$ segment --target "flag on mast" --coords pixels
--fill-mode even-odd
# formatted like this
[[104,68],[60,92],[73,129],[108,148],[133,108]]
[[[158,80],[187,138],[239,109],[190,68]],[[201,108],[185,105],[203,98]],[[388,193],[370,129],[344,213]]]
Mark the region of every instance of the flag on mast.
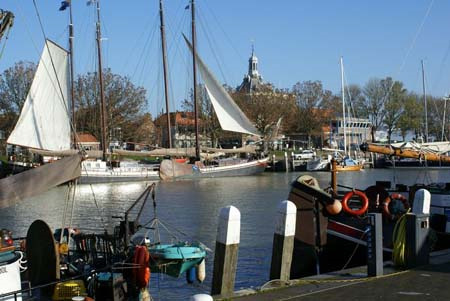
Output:
[[61,3],[61,7],[59,9],[60,11],[64,11],[66,8],[70,6],[70,2],[72,1],[69,0],[65,0],[67,1],[62,1]]

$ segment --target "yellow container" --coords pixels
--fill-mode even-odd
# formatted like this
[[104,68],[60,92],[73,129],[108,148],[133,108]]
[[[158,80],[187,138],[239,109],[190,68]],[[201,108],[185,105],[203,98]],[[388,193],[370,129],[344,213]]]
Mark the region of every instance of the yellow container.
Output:
[[57,284],[54,290],[52,300],[59,301],[72,300],[72,297],[79,296],[86,296],[86,291],[83,280],[72,280],[70,281],[63,282]]

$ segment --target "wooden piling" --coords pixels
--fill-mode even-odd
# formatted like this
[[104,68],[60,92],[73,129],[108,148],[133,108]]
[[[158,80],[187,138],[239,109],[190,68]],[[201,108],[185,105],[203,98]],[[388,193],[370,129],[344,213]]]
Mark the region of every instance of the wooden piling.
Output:
[[335,159],[336,158],[332,158],[331,163],[331,184],[332,190],[334,195],[337,195],[337,163]]
[[279,204],[277,209],[276,224],[273,242],[272,256],[270,272],[270,279],[279,279],[285,281],[290,280],[290,274],[294,244],[297,208],[294,203],[286,200]]
[[289,172],[289,167],[288,156],[287,152],[284,152],[285,168],[286,170],[284,171]]
[[228,207],[222,208],[219,215],[219,223],[216,241],[214,262],[211,295],[231,296],[234,291],[234,287],[237,264],[239,241],[240,243],[240,212],[235,206],[229,206]]

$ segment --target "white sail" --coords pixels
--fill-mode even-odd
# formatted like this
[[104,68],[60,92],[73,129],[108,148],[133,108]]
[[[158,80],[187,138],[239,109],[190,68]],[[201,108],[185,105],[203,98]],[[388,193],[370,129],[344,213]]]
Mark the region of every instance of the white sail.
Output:
[[45,45],[30,89],[23,107],[18,121],[14,129],[8,139],[7,143],[25,147],[57,151],[62,150],[70,149],[70,122],[68,110],[68,88],[69,72],[68,52],[48,39]]
[[[222,129],[224,130],[260,136],[262,136],[234,101],[219,82],[215,78],[206,65],[196,53],[197,64],[205,85],[209,97],[217,116]],[[192,47],[186,37],[184,37],[191,51],[192,51]]]
[[440,154],[444,154],[445,153],[450,152],[450,142],[446,141],[433,142],[423,143],[412,142],[414,141],[410,142],[391,143],[392,146],[397,148],[415,150],[424,152],[428,152]]

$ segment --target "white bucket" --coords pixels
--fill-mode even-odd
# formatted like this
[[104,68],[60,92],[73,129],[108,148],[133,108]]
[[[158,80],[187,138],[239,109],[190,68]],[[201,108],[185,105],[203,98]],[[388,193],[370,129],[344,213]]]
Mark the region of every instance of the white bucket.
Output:
[[[17,291],[21,290],[21,283],[19,263],[20,257],[17,253],[11,252],[0,256],[0,295]],[[21,301],[22,299],[21,294],[18,294],[16,298],[12,295],[7,297],[0,297],[0,301],[11,301],[16,300]]]

